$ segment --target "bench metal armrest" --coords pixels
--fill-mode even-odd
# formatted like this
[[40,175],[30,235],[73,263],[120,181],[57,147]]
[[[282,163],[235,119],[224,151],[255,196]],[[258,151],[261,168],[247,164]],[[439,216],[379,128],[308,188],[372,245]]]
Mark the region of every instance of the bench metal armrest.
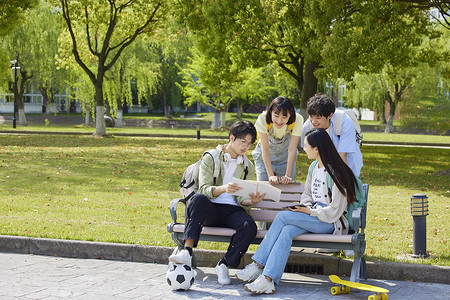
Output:
[[363,227],[361,226],[360,228],[360,224],[364,224],[361,221],[362,212],[362,208],[360,207],[353,209],[352,215],[353,227],[355,231],[355,232],[359,232]]
[[177,207],[179,202],[183,203],[186,207],[186,200],[182,198],[175,198],[177,199],[173,199],[170,203],[170,214],[174,223],[178,222],[177,221]]

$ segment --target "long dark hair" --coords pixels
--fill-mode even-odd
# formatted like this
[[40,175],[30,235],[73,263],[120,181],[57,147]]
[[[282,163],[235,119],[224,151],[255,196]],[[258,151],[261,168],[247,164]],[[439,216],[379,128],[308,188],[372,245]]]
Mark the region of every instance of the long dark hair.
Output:
[[305,136],[310,146],[318,148],[319,155],[326,170],[340,191],[346,196],[348,204],[350,204],[356,200],[356,195],[355,186],[357,186],[355,177],[352,171],[342,159],[338,153],[328,133],[323,128],[314,128],[307,132]]
[[292,102],[289,98],[281,96],[279,96],[272,100],[267,110],[266,117],[266,123],[269,124],[273,123],[272,118],[272,112],[273,112],[277,114],[282,114],[285,116],[289,113],[290,116],[287,125],[294,123],[296,119],[296,114],[294,106]]

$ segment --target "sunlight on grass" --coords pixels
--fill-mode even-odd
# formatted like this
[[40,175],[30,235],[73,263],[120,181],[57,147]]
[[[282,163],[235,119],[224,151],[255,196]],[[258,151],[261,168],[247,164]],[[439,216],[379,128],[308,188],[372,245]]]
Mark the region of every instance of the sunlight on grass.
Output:
[[[169,204],[172,199],[180,196],[178,184],[184,169],[191,163],[197,160],[205,149],[212,148],[225,140],[205,140],[165,138],[139,138],[121,137],[97,138],[92,136],[36,135],[1,135],[0,140],[0,181],[2,185],[0,224],[0,234],[65,239],[125,243],[171,247],[175,246],[166,228],[171,219],[169,212]],[[426,193],[429,198],[430,214],[427,218],[427,249],[433,258],[422,263],[450,266],[450,253],[448,246],[450,217],[449,210],[450,202],[449,175],[438,175],[443,171],[450,169],[450,149],[363,146],[364,165],[361,176],[362,181],[370,184],[366,233],[367,241],[366,255],[368,260],[398,260],[398,256],[412,253],[412,218],[410,214],[410,196],[415,193]],[[301,153],[297,162],[298,181],[304,181],[310,161]],[[226,250],[227,244],[201,242],[201,248]]]

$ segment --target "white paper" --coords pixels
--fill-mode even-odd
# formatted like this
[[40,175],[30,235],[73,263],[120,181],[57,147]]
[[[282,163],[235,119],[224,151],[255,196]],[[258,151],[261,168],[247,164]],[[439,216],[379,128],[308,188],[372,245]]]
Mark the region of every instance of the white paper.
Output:
[[275,202],[279,202],[281,195],[281,190],[273,186],[269,183],[264,181],[242,180],[237,178],[233,178],[232,182],[238,184],[238,186],[244,188],[232,194],[238,196],[248,197],[249,199],[249,194],[252,193],[256,194],[257,190],[260,194],[266,193],[265,199],[275,200]]

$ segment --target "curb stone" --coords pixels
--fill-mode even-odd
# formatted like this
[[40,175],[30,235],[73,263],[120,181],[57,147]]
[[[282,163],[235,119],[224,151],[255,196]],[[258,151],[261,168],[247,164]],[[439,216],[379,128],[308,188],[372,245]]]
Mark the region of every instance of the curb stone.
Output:
[[[147,246],[141,245],[71,240],[66,240],[0,235],[0,252],[54,256],[87,259],[99,259],[166,264],[174,249],[173,247]],[[372,279],[427,282],[450,284],[450,267],[407,263],[400,263],[367,261],[368,277]],[[297,266],[306,270],[310,267],[320,267],[325,275],[336,274],[340,276],[349,276],[352,264],[352,260],[326,254],[319,254],[293,250],[287,264]],[[224,251],[196,249],[195,253],[198,267],[214,267],[219,260],[223,257]],[[251,253],[246,253],[239,267],[242,268],[251,261]]]

